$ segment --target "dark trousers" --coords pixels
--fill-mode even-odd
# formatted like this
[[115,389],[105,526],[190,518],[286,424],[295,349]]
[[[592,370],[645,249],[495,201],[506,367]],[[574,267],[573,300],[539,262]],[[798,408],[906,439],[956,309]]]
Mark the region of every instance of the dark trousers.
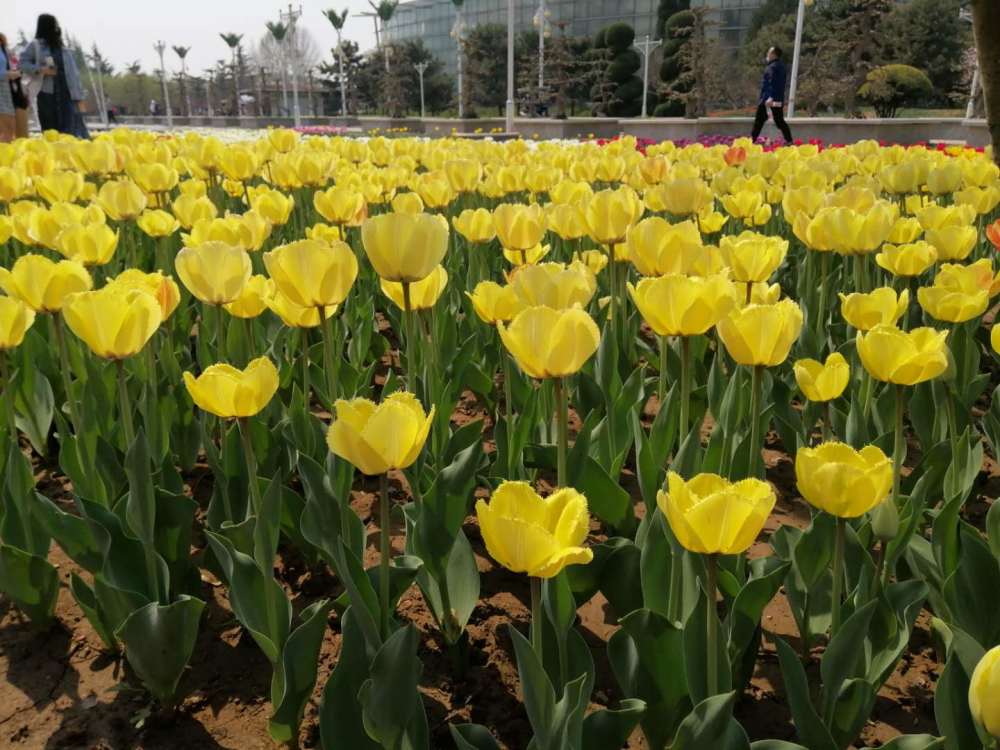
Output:
[[[775,105],[771,107],[771,113],[775,124],[782,134],[787,144],[792,142],[792,137],[790,129],[783,115],[783,106]],[[767,119],[767,112],[765,103],[761,102],[758,106],[755,117],[752,133],[752,139],[756,141]]]

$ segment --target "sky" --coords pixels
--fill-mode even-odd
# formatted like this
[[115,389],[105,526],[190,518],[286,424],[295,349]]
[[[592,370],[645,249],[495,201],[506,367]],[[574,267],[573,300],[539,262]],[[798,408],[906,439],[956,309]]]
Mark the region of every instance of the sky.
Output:
[[[197,74],[221,59],[229,57],[229,49],[219,36],[220,32],[244,33],[244,45],[252,38],[255,42],[266,32],[265,22],[278,19],[279,10],[288,12],[288,0],[283,4],[278,0],[0,0],[0,29],[13,41],[21,29],[31,38],[38,12],[54,13],[64,29],[88,49],[95,41],[103,54],[117,70],[138,59],[147,72],[159,67],[158,56],[152,45],[161,38],[168,46],[166,65],[168,71],[179,70],[179,61],[169,48],[174,45],[190,46],[187,69]],[[331,57],[329,50],[336,44],[335,31],[321,12],[325,8],[351,9],[344,31],[344,38],[359,43],[363,50],[374,46],[374,31],[372,19],[355,15],[371,9],[366,0],[300,0],[303,13],[300,23],[310,31],[327,60]]]

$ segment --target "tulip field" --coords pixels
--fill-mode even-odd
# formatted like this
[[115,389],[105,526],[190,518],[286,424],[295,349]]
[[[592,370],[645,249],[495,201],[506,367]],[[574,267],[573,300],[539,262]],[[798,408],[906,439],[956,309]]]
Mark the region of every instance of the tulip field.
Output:
[[116,129],[85,142],[53,134],[0,146],[0,617],[0,746],[22,748],[321,748],[325,750],[703,750],[997,749],[1000,735],[1000,327],[992,324],[1000,299],[1000,172],[988,150],[890,146],[868,141],[846,146],[600,142],[542,142],[305,135],[282,129],[228,144],[202,133],[163,135]]

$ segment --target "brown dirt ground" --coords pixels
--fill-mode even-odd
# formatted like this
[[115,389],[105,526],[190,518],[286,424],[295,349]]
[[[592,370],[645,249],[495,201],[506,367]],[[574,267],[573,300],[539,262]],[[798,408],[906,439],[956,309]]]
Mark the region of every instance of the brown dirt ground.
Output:
[[[124,750],[128,748],[264,750],[275,747],[267,735],[269,664],[232,616],[224,587],[206,573],[204,593],[208,605],[191,665],[181,682],[182,704],[171,717],[156,713],[123,660],[107,655],[65,587],[60,594],[53,624],[37,628],[6,602],[0,606],[0,748],[34,749]],[[401,600],[399,614],[419,627],[423,638],[420,656],[425,666],[421,686],[435,748],[452,748],[447,724],[471,721],[488,725],[507,749],[522,750],[532,734],[518,695],[518,680],[510,642],[502,624],[527,624],[528,580],[496,566],[486,555],[474,516],[465,523],[482,575],[482,597],[469,625],[471,665],[464,677],[456,679],[421,594],[414,586]],[[917,623],[908,652],[880,694],[871,720],[862,732],[862,744],[877,746],[900,733],[935,732],[932,697],[940,666],[932,649],[925,612]],[[773,644],[765,637],[752,684],[737,706],[737,716],[753,739],[795,739]],[[614,705],[621,697],[604,655],[605,642],[616,627],[600,594],[581,608],[579,626],[593,649],[598,675],[593,705]],[[772,434],[765,454],[769,478],[778,489],[779,503],[762,537],[785,523],[804,526],[809,513],[795,492],[793,466]],[[311,569],[292,551],[283,551],[276,571],[300,608],[319,598],[341,593],[335,579],[324,569]],[[301,729],[302,747],[318,747],[316,700],[338,656],[341,640],[337,618],[332,613],[320,656],[319,679]],[[377,562],[377,503],[373,487],[358,481],[352,503],[370,534],[365,564]],[[782,635],[795,643],[798,634],[782,593],[765,610],[765,634]],[[998,487],[996,463],[988,461],[969,510],[980,522]],[[61,478],[38,466],[39,489],[54,497],[66,499]],[[65,582],[75,567],[55,545],[49,555]],[[455,417],[466,421],[479,411],[467,400]],[[633,750],[648,748],[638,731],[626,746]],[[208,495],[204,473],[198,478],[196,496]],[[759,541],[750,554],[767,554],[767,544]],[[396,528],[393,547],[398,555],[403,541]],[[400,484],[394,481],[392,493],[402,500]],[[818,670],[817,647],[811,669]]]

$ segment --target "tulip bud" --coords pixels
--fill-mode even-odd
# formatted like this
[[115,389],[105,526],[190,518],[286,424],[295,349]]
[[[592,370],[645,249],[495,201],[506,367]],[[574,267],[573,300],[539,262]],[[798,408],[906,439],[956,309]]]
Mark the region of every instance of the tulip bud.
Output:
[[884,543],[887,543],[895,538],[899,529],[899,513],[892,498],[888,498],[870,511],[871,517],[872,530],[875,537]]

